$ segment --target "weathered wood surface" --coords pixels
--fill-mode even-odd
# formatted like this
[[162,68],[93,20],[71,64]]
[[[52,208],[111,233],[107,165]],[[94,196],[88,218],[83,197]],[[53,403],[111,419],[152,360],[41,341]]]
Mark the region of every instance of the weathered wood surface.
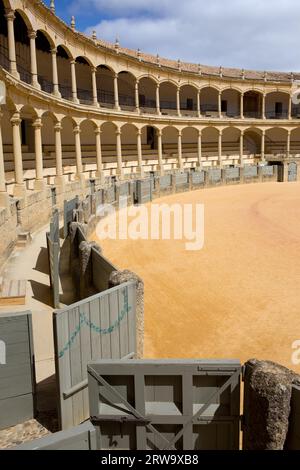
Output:
[[[130,450],[173,450],[228,450],[239,449],[240,427],[240,381],[241,367],[239,361],[204,361],[164,360],[120,361],[102,360],[88,365],[90,404],[90,413],[95,419],[94,424],[97,429],[97,448],[103,450],[117,449]],[[129,416],[136,418],[136,423],[125,423],[121,425],[115,421]],[[115,417],[110,423],[106,417]]]
[[96,432],[94,426],[89,421],[69,430],[59,432],[18,446],[11,449],[12,450],[96,450]]
[[12,426],[33,418],[34,414],[34,390],[35,384],[34,361],[34,355],[31,316],[30,312],[0,314],[0,340],[4,343],[6,355],[5,360],[5,365],[0,365],[0,429]]
[[56,371],[58,380],[60,423],[63,430],[79,424],[89,417],[89,406],[87,384],[87,365],[90,361],[105,358],[111,358],[120,359],[127,356],[136,354],[136,283],[128,282],[72,305],[67,308],[54,313],[54,330]]

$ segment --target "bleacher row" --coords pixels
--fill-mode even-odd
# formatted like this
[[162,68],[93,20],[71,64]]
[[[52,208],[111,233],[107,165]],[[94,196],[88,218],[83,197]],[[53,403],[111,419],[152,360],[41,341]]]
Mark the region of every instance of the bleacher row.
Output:
[[[55,176],[56,158],[54,145],[43,145],[43,163],[45,175]],[[136,167],[137,157],[137,148],[135,144],[122,144],[122,159],[124,167],[133,172],[133,168]],[[75,173],[76,163],[75,145],[63,145],[63,165],[65,174]],[[114,144],[104,144],[102,147],[102,155],[104,170],[109,172],[116,168],[116,148]],[[96,158],[96,150],[95,145],[82,144],[81,148],[84,171],[95,170]],[[165,143],[163,146],[163,162],[167,165],[167,169],[176,167],[178,155],[178,150],[177,143]],[[23,167],[26,177],[34,176],[33,172],[35,169],[35,153],[27,146],[23,144],[22,149]],[[14,162],[13,149],[12,145],[3,145],[6,177],[8,183],[14,180]],[[193,162],[197,162],[198,148],[197,143],[182,143],[183,162],[186,167],[191,166]],[[202,142],[202,157],[204,164],[218,160],[218,142]],[[143,161],[147,170],[153,170],[158,160],[157,150],[153,150],[150,145],[143,144],[142,149]],[[239,158],[239,141],[234,142],[222,142],[222,156],[232,157],[233,162]],[[275,142],[271,141],[266,143],[266,154],[280,154],[286,150],[286,142]],[[251,154],[255,153],[251,146],[244,142],[244,157],[251,159]],[[295,142],[291,141],[291,154],[300,154],[300,142]]]

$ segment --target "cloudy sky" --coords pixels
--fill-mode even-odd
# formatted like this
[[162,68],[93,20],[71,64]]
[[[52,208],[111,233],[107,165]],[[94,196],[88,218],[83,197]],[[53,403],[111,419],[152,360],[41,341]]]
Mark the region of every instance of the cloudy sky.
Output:
[[78,30],[89,34],[96,29],[98,37],[113,42],[119,37],[121,46],[132,48],[170,58],[217,66],[228,66],[266,70],[300,71],[300,57],[298,45],[300,38],[300,0],[56,0],[56,13],[69,23],[72,13],[76,18],[76,26]]

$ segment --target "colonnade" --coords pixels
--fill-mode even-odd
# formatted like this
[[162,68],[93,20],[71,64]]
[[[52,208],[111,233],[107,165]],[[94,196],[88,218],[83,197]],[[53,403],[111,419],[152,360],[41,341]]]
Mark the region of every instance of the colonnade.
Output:
[[[14,26],[15,12],[12,10],[6,13],[6,17],[8,30],[8,50],[10,69],[10,73],[17,78],[20,78],[17,65]],[[31,85],[37,89],[41,88],[38,78],[36,43],[37,32],[31,29],[28,34],[30,45],[30,58]],[[57,48],[51,46],[52,80],[53,95],[61,99],[59,83],[57,59]],[[80,103],[78,96],[76,69],[76,59],[69,57],[70,67],[71,89],[71,98],[74,103]],[[97,67],[90,65],[91,77],[91,91],[92,99],[91,104],[95,107],[99,108],[101,106],[98,94],[97,79]],[[134,77],[133,89],[134,101],[134,111],[138,114],[143,112],[140,102],[140,79]],[[119,74],[113,71],[113,83],[114,109],[119,112],[121,109],[119,97]],[[201,107],[201,89],[191,85],[195,89],[196,95],[196,108],[193,114],[200,118],[204,116]],[[175,112],[178,117],[182,116],[181,101],[181,86],[173,84],[176,86],[175,98],[176,108]],[[261,91],[261,108],[258,112],[257,118],[266,119],[266,98],[268,93]],[[161,83],[156,82],[156,91],[155,95],[156,111],[156,115],[161,115],[161,100],[160,89]],[[223,94],[228,88],[222,90],[218,90],[216,117],[224,118],[224,113],[222,113],[222,98]],[[235,117],[245,119],[244,106],[244,100],[245,92],[240,91],[239,106],[239,111]],[[288,102],[287,119],[292,119],[292,96],[288,96]]]
[[[15,178],[14,195],[19,196],[24,195],[25,191],[22,153],[21,130],[21,113],[17,110],[10,118],[12,129],[12,140]],[[32,123],[34,134],[35,167],[36,175],[34,188],[41,191],[45,186],[43,160],[42,128],[43,124],[41,116],[34,118]],[[62,141],[62,123],[58,121],[54,123],[56,170],[55,184],[64,186],[63,150]],[[76,168],[76,178],[82,182],[84,181],[84,176],[82,158],[81,129],[79,124],[74,122],[73,128]],[[100,177],[104,175],[101,138],[103,122],[96,124],[93,120],[95,139],[92,143],[96,151],[96,176]],[[116,173],[121,179],[124,175],[124,169],[122,157],[122,125],[115,122],[115,143],[117,168]],[[164,128],[157,127],[156,132],[156,144],[157,169],[162,175],[164,172],[163,134]],[[137,173],[142,176],[144,172],[142,137],[142,128],[136,127]],[[1,133],[1,117],[0,119],[0,193],[4,194],[6,190],[4,163],[4,154]],[[203,131],[209,127],[198,128],[194,127],[198,137],[195,139],[197,148],[196,164],[200,169],[203,165],[202,160],[203,148],[202,141]],[[183,132],[185,128],[177,128],[177,168],[183,171]],[[224,131],[229,128],[213,128],[218,130],[217,149],[218,164],[222,166],[224,156],[222,151]],[[243,166],[244,152],[244,141],[245,133],[249,128],[239,129],[240,134],[239,141],[239,163]],[[260,158],[263,163],[265,158],[266,130],[262,128],[258,130],[261,136],[261,147]],[[286,156],[290,156],[292,129],[287,129]]]

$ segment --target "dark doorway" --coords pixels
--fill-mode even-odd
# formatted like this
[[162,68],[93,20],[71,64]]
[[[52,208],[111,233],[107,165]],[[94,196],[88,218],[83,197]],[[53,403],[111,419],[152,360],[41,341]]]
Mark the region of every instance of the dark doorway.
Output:
[[155,131],[153,127],[149,126],[147,128],[147,145],[149,145],[152,150],[156,148],[155,141],[156,143],[156,140]]
[[282,102],[276,102],[275,105],[275,111],[276,117],[281,116],[283,111],[283,106]]
[[189,110],[193,110],[193,99],[189,98],[187,98],[186,105],[186,109]]

